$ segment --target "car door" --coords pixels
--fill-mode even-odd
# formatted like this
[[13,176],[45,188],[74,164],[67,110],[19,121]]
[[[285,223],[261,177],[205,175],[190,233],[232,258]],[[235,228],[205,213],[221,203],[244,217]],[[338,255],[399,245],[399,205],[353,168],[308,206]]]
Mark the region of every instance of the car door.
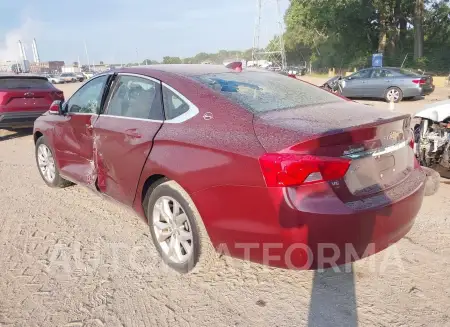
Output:
[[62,175],[68,179],[81,184],[93,186],[96,178],[95,168],[93,162],[93,146],[94,138],[92,125],[97,118],[104,100],[110,74],[106,74],[95,78],[84,85],[63,105],[66,112],[55,125],[55,136],[54,141],[57,164]]
[[393,78],[393,74],[388,70],[381,68],[374,68],[370,77],[367,81],[365,88],[365,97],[380,98],[384,98],[384,94],[386,90],[390,86],[390,83]]
[[366,84],[370,77],[372,69],[363,69],[349,76],[344,79],[343,90],[343,95],[347,97],[364,97],[364,92]]
[[143,76],[133,74],[119,73],[115,78],[104,111],[94,124],[94,133],[96,137],[95,152],[98,175],[97,186],[101,192],[127,205],[132,205],[142,169],[153,145],[153,139],[163,124],[164,119],[161,90],[161,84],[158,80]]

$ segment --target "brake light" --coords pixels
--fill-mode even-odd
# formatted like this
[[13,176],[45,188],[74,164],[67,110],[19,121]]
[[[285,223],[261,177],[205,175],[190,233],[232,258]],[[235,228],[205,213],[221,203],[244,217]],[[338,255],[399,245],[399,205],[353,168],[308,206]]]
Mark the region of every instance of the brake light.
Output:
[[412,81],[413,83],[417,84],[422,85],[426,83],[426,79],[422,78],[420,79],[416,79]]
[[4,103],[7,98],[7,92],[4,92],[0,91],[0,104],[6,104]]
[[232,69],[236,71],[241,72],[242,70],[242,64],[243,66],[242,62],[232,62],[228,64],[227,63],[226,68]]
[[53,93],[52,91],[53,98],[56,99],[60,100],[64,100],[64,95],[62,91],[54,91]]
[[271,153],[263,155],[259,160],[266,183],[267,187],[288,186],[302,185],[341,179],[344,177],[351,163],[350,159],[341,158],[321,157],[309,155],[302,155],[279,153]]

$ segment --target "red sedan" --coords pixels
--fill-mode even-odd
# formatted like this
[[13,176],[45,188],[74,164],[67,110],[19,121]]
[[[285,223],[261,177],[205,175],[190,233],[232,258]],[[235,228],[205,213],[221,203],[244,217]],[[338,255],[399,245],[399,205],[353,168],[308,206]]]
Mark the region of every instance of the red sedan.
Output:
[[148,222],[154,244],[165,262],[179,272],[187,272],[212,262],[217,252],[277,267],[300,269],[313,269],[341,264],[378,252],[400,239],[409,231],[422,204],[425,176],[415,160],[411,144],[410,117],[357,104],[306,83],[278,74],[256,69],[237,71],[215,65],[158,65],[153,67],[129,68],[99,74],[86,83],[66,102],[55,102],[47,113],[36,120],[34,130],[37,165],[44,180],[50,187],[61,187],[74,183],[84,185],[96,192],[132,208]]

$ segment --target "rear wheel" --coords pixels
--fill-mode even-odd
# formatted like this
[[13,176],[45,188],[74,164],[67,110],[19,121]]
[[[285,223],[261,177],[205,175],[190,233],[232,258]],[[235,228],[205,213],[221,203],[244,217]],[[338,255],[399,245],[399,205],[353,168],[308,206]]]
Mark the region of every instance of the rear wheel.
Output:
[[199,270],[208,269],[210,265],[214,263],[217,254],[209,238],[201,217],[192,200],[185,190],[178,184],[173,181],[166,181],[151,189],[147,193],[146,198],[148,199],[147,216],[152,238],[158,252],[166,264],[173,269],[180,273],[188,273],[194,270]]
[[402,93],[401,89],[400,89],[396,87],[391,87],[387,89],[385,95],[385,100],[388,102],[392,102],[397,103],[401,101],[403,97],[403,93]]
[[58,168],[57,168],[53,152],[43,136],[41,136],[37,141],[35,147],[35,152],[36,162],[41,176],[46,184],[51,187],[65,187],[71,185],[71,183],[60,176]]

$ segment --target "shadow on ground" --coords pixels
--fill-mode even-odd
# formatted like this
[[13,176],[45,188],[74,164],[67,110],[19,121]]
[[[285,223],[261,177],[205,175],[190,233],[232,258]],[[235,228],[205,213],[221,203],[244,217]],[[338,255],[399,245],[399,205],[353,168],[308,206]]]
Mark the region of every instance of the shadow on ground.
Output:
[[358,327],[356,294],[355,289],[355,279],[353,271],[353,266],[347,266],[346,269],[342,268],[340,272],[336,272],[332,269],[314,272],[313,283],[308,316],[308,327],[342,326],[351,327]]
[[22,137],[28,136],[33,134],[33,128],[22,128],[24,129],[8,130],[0,129],[0,142],[9,140]]

